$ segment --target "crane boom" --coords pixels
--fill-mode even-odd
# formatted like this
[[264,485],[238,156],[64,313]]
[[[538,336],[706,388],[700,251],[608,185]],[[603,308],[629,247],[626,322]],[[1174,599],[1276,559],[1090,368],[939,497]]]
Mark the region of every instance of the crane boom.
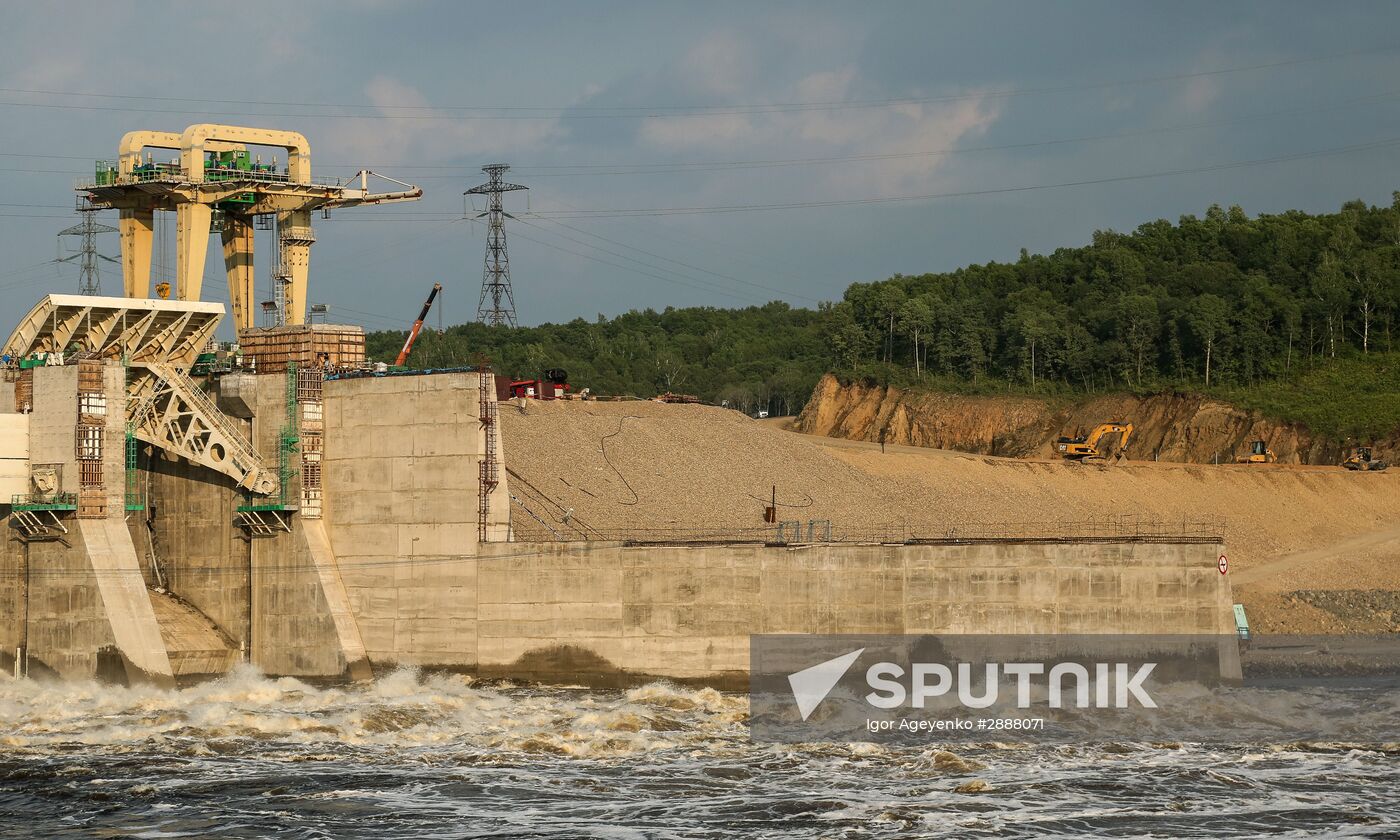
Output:
[[435,283],[399,354],[395,362],[396,367],[404,365],[421,330],[425,320],[436,297],[442,289],[441,283]]

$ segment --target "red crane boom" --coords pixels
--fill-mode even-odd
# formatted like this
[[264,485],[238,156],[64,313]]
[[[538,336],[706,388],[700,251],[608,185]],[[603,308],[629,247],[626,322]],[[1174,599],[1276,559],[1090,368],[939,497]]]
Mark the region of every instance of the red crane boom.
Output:
[[441,283],[435,283],[398,356],[394,363],[396,367],[404,365],[414,345],[435,298],[442,289]]

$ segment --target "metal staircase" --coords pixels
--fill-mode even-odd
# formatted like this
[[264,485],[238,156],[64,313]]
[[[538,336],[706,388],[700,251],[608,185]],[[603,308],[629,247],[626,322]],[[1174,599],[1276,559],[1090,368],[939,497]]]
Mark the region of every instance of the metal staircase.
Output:
[[494,378],[489,369],[483,366],[479,371],[479,419],[484,432],[484,451],[479,468],[478,540],[483,543],[488,542],[488,522],[490,510],[490,496],[499,484],[499,466],[496,458],[497,442],[497,413],[498,405],[494,397]]
[[277,492],[281,482],[262,463],[254,447],[199,387],[180,369],[168,364],[151,363],[134,366],[132,381],[128,388],[128,416],[134,437],[232,477],[238,486],[256,494],[266,496]]

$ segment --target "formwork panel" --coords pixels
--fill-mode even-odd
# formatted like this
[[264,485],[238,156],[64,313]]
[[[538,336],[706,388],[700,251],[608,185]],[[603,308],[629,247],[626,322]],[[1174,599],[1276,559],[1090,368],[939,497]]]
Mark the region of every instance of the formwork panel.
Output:
[[17,413],[27,413],[33,409],[33,368],[19,371],[14,381],[15,409]]
[[85,489],[102,487],[104,483],[103,479],[102,462],[98,460],[82,459],[77,462],[80,469],[80,488]]
[[84,359],[79,362],[78,379],[78,392],[103,393],[105,386],[103,368],[103,363],[99,360]]
[[[246,363],[251,361],[256,371],[273,373],[286,371],[289,362],[295,363],[299,369],[319,368],[324,362],[333,368],[347,368],[360,366],[366,360],[364,331],[360,326],[315,324],[244,330],[239,333],[239,342]],[[314,388],[319,392],[319,376],[316,383],[298,381],[298,388]]]
[[104,426],[84,424],[76,426],[75,433],[75,453],[80,462],[96,462],[100,469],[100,462],[103,456],[103,448],[102,441]]
[[101,486],[85,487],[79,491],[77,499],[77,518],[82,519],[102,519],[106,517],[107,511],[107,501],[105,489]]

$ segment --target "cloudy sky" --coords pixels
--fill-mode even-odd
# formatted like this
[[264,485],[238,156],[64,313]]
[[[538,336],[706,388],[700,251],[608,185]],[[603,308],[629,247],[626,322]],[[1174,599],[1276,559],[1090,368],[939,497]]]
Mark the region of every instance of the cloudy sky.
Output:
[[[1352,197],[1385,204],[1400,183],[1400,10],[1394,3],[861,2],[565,2],[551,3],[305,2],[43,4],[7,9],[0,45],[0,322],[8,325],[47,291],[76,291],[76,270],[54,264],[57,231],[74,222],[72,184],[132,129],[178,130],[197,121],[289,128],[309,136],[316,175],[348,176],[365,167],[425,187],[421,202],[338,212],[317,224],[310,299],[331,304],[337,320],[402,329],[434,281],[444,283],[447,322],[473,319],[481,282],[483,225],[464,220],[464,189],[481,182],[480,165],[505,161],[529,191],[508,196],[511,265],[520,320],[527,324],[674,305],[743,306],[780,298],[801,306],[840,296],[847,284],[1082,244],[1099,228],[1129,230],[1143,222],[1238,203],[1249,212],[1328,211]],[[205,296],[227,300],[214,241]],[[104,264],[103,290],[120,294],[118,266]],[[265,297],[267,249],[259,242],[259,288]]]

